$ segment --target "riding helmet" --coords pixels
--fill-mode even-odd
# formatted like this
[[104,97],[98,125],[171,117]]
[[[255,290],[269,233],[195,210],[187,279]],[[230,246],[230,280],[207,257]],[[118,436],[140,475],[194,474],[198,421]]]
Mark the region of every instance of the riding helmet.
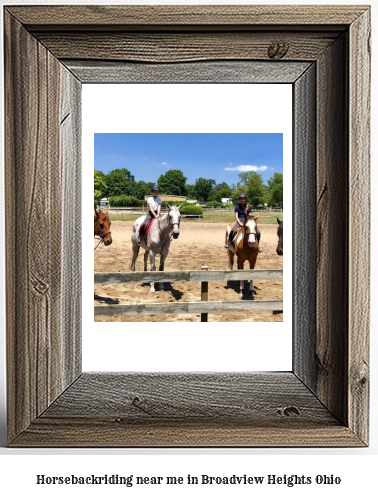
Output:
[[156,191],[160,192],[160,190],[158,186],[157,185],[153,185],[151,188],[151,192]]
[[241,198],[245,198],[247,201],[247,197],[246,194],[242,193],[239,195],[239,201]]

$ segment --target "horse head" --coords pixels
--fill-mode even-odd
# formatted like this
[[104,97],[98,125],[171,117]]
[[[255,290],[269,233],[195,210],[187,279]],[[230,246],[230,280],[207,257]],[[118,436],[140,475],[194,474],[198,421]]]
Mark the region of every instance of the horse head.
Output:
[[244,228],[244,232],[245,236],[247,239],[249,247],[254,247],[256,243],[256,232],[257,224],[256,222],[259,217],[259,215],[257,216],[249,216],[249,217],[245,219]]
[[277,219],[278,227],[277,229],[278,243],[276,251],[278,255],[282,256],[283,254],[283,221],[281,221],[278,217]]
[[179,237],[180,231],[180,221],[181,217],[180,210],[182,208],[183,204],[182,204],[178,207],[174,206],[170,206],[167,202],[169,224],[171,228],[173,239],[177,239]]
[[94,219],[94,235],[100,237],[102,242],[107,246],[112,243],[112,238],[110,229],[111,223],[108,216],[108,211],[103,212],[99,210],[95,210]]

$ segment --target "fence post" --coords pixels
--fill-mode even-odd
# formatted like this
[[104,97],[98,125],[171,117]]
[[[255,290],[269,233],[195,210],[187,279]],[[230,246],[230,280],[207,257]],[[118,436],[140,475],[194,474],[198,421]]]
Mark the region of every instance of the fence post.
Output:
[[[201,301],[208,301],[208,282],[201,282]],[[208,322],[208,313],[201,313],[201,322]],[[208,266],[201,266],[201,270],[203,271],[207,271],[208,270]]]

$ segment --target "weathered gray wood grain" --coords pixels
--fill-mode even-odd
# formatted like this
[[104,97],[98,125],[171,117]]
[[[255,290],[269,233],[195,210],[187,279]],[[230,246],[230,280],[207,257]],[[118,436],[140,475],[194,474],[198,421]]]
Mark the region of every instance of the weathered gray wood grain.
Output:
[[81,144],[81,82],[72,75],[64,66],[60,65],[62,82],[61,87],[61,111],[60,130],[62,193],[62,204],[61,208],[62,216],[62,229],[61,242],[63,247],[61,266],[62,275],[61,292],[62,326],[62,388],[64,388],[81,374],[82,347],[81,342],[81,315],[82,305],[81,301],[82,293],[81,285],[82,281],[81,272],[82,267],[81,248],[82,231],[81,210],[82,187]]
[[61,181],[59,131],[60,113],[60,64],[9,14],[5,13],[5,110],[6,124],[5,151],[6,157],[5,172],[6,176],[5,189],[9,213],[14,220],[5,226],[6,235],[7,277],[7,359],[8,434],[10,442],[62,392],[60,359],[61,341],[61,311],[60,304],[61,268]]
[[168,33],[112,32],[65,32],[56,37],[56,33],[46,32],[35,33],[37,38],[56,58],[63,59],[99,60],[162,63],[178,63],[194,61],[225,60],[257,60],[278,61],[284,59],[288,61],[314,61],[334,42],[338,35],[333,32],[312,33],[306,32],[284,33],[275,31],[263,32],[224,32],[220,33],[204,32],[187,33],[181,32]]
[[[9,202],[8,206],[15,222],[6,226],[7,261],[12,265],[7,265],[7,358],[8,438],[10,442],[62,392],[80,373],[81,359],[80,343],[81,277],[80,247],[81,231],[80,221],[77,217],[81,194],[80,181],[80,102],[72,89],[62,89],[75,79],[54,57],[11,16],[5,13],[6,63],[5,113],[7,121],[6,134],[6,197]],[[80,84],[76,79],[76,93]]]
[[293,87],[293,105],[294,113],[293,120],[294,136],[293,209],[293,322],[294,326],[293,337],[293,371],[311,390],[315,392],[317,371],[315,353],[316,331],[316,271],[317,267],[316,254],[316,88],[316,68],[314,63],[295,83]]
[[[286,422],[296,425],[302,420],[313,423],[327,422],[337,426],[337,421],[307,388],[291,372],[241,373],[196,373],[161,373],[85,373],[55,402],[44,412],[43,417],[60,417],[74,415],[81,418],[90,416],[107,417],[117,417],[130,421],[160,419],[196,419],[212,417],[216,419],[229,419],[257,423],[263,413],[268,420],[279,425]],[[265,394],[270,394],[268,402]]]
[[137,316],[163,314],[194,314],[207,312],[212,313],[226,311],[259,311],[257,310],[279,311],[283,310],[283,301],[262,301],[257,300],[253,301],[222,301],[200,302],[179,302],[157,303],[136,304],[94,305],[94,317],[105,316],[111,317],[126,316]]
[[348,391],[348,242],[350,237],[348,227],[349,180],[348,165],[348,110],[346,106],[348,91],[348,83],[346,79],[348,41],[346,35],[342,35],[324,54],[317,66],[317,190],[317,228],[316,232],[317,250],[317,333],[315,347],[315,353],[317,365],[316,390],[318,396],[339,420],[347,424]]
[[349,25],[355,20],[366,10],[366,6],[353,5],[343,6],[322,5],[316,6],[292,5],[288,6],[270,5],[240,5],[208,6],[194,5],[186,6],[182,5],[144,6],[112,6],[108,5],[84,6],[10,6],[6,7],[31,31],[40,30],[68,30],[77,31],[79,26],[81,30],[90,29],[99,29],[105,25],[115,30],[135,27],[138,31],[162,27],[166,30],[189,29],[220,27],[225,31],[232,27],[243,29],[247,26],[257,29],[266,28],[267,25],[281,26],[284,30],[292,26],[294,30],[300,27],[312,28],[317,25],[326,25],[335,29]]
[[64,65],[84,83],[171,83],[239,83],[292,83],[304,73],[311,63],[304,62],[285,62],[274,61],[270,62],[248,61],[226,61],[177,64],[162,64],[116,63],[109,62],[64,60]]
[[151,421],[129,425],[118,418],[107,418],[93,417],[76,419],[72,416],[67,418],[38,418],[12,443],[12,447],[70,447],[104,447],[104,443],[109,447],[183,447],[187,448],[194,447],[297,447],[361,447],[363,444],[349,428],[339,425],[330,425],[328,421],[314,426],[305,423],[297,426],[291,425],[281,426],[264,425],[265,417],[260,418],[257,425],[244,422],[239,424],[234,421],[218,421],[212,418],[198,422],[194,419],[171,422]]
[[367,443],[369,438],[368,418],[369,410],[369,338],[370,316],[370,226],[370,149],[370,40],[371,33],[370,20],[370,11],[366,11],[350,28],[351,72],[351,79],[349,101],[350,138],[349,155],[350,198],[349,207],[349,319],[348,357],[349,361],[348,371],[349,379],[349,409],[348,422],[351,429]]
[[84,374],[55,401],[15,442],[14,446],[33,446],[37,439],[43,446],[65,446],[69,443],[74,443],[78,446],[102,446],[104,441],[110,446],[292,446],[299,442],[304,446],[361,446],[360,442],[351,431],[341,425],[307,388],[292,373],[172,373],[168,374],[160,373],[131,374],[93,373]]
[[199,271],[195,270],[181,271],[160,271],[155,273],[147,272],[138,272],[94,273],[94,283],[97,284],[148,283],[152,281],[157,283],[160,282],[179,281],[202,282],[209,281],[207,282],[256,279],[257,280],[278,280],[283,278],[283,270],[278,269],[276,270],[248,270],[226,271],[221,270],[207,271]]

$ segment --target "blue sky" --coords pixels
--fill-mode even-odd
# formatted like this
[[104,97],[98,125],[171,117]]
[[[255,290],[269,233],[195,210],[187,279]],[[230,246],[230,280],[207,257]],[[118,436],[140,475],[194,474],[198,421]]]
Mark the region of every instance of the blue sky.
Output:
[[245,171],[255,171],[260,174],[265,182],[277,172],[283,173],[283,134],[268,133],[264,134],[174,134],[170,133],[152,134],[125,134],[95,133],[94,138],[94,168],[105,173],[117,168],[127,168],[135,177],[136,181],[156,182],[160,175],[171,169],[180,169],[187,178],[187,183],[193,184],[197,178],[202,177],[214,179],[218,183],[225,181],[230,185],[235,184],[239,181],[238,173]]

